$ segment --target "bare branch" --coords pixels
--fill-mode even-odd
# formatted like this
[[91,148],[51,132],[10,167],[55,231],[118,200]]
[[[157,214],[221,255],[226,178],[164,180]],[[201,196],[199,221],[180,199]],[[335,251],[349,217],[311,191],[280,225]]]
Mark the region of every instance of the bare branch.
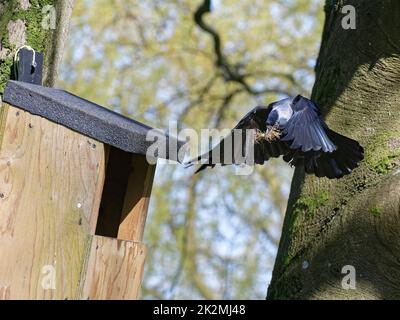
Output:
[[240,84],[243,88],[247,92],[252,95],[259,95],[269,93],[276,93],[288,95],[287,90],[278,87],[272,88],[267,88],[257,89],[253,87],[249,84],[247,79],[247,75],[240,72],[239,65],[234,65],[230,64],[226,56],[223,54],[221,37],[216,30],[204,22],[204,15],[211,12],[211,0],[204,0],[202,4],[198,8],[194,14],[194,21],[201,29],[207,33],[212,37],[214,50],[216,58],[215,64],[221,71],[225,81],[228,82],[234,82]]

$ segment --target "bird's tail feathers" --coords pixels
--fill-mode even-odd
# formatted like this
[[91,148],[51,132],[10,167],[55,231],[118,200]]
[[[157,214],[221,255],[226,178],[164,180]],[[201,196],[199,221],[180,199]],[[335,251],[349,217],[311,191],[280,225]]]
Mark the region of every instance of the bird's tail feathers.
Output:
[[306,174],[314,174],[318,177],[326,177],[330,179],[339,178],[352,172],[364,158],[364,149],[358,142],[354,140],[341,135],[327,128],[327,135],[335,145],[337,147],[335,151],[331,152],[316,151],[300,152],[298,150],[294,150],[287,154],[282,158],[292,166],[304,166]]
[[318,176],[325,176],[329,178],[340,178],[352,172],[364,158],[364,149],[357,141],[339,134],[329,129],[327,131],[328,136],[336,146],[337,148],[333,153],[323,153],[306,158],[305,166],[306,170],[313,172]]

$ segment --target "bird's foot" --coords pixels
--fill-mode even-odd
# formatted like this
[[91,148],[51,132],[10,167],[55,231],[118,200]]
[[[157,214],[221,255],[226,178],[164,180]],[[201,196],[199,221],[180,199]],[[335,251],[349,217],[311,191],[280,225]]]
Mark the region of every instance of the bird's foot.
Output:
[[256,129],[255,136],[255,142],[258,143],[259,143],[265,140],[266,141],[270,142],[278,140],[281,138],[282,133],[277,125],[269,127],[268,126],[266,132]]
[[270,142],[278,140],[281,138],[282,133],[279,129],[279,126],[277,125],[275,125],[271,127],[268,127],[265,134],[264,135],[266,141]]
[[261,141],[266,140],[265,136],[266,134],[260,130],[256,129],[255,136],[255,142],[258,143],[263,142]]

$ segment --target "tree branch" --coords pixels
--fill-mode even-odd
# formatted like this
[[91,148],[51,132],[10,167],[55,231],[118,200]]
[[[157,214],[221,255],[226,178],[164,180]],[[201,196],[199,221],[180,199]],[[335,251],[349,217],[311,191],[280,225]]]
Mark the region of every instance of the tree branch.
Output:
[[234,82],[242,86],[243,89],[248,93],[252,95],[259,95],[269,93],[278,93],[288,95],[288,91],[277,87],[273,88],[265,88],[257,89],[253,87],[248,83],[246,74],[240,72],[240,65],[236,64],[232,65],[227,58],[223,53],[222,46],[222,41],[220,36],[218,32],[213,28],[204,22],[204,15],[211,12],[211,0],[204,0],[203,2],[194,13],[194,21],[203,31],[207,33],[212,37],[215,56],[216,56],[215,64],[222,72],[223,77],[226,82]]

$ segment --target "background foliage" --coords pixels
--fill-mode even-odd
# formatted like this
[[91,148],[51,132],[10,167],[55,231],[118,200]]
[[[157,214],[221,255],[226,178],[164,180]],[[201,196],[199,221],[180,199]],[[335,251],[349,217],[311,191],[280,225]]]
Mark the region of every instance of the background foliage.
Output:
[[[69,44],[66,51],[59,86],[152,126],[167,129],[169,120],[177,120],[181,128],[231,128],[246,112],[257,104],[266,104],[288,95],[300,94],[309,95],[314,77],[314,67],[322,30],[323,0],[215,0],[211,2],[211,12],[201,14],[202,21],[220,38],[223,63],[218,60],[218,52],[210,32],[205,31],[194,18],[194,13],[208,1],[170,0],[135,1],[131,0],[76,0]],[[158,166],[144,241],[149,245],[143,288],[143,298],[214,298],[231,299],[264,298],[276,253],[292,170],[277,160],[257,169],[250,177],[235,176],[233,168],[225,167],[192,177],[193,170],[174,165],[162,164]]]

